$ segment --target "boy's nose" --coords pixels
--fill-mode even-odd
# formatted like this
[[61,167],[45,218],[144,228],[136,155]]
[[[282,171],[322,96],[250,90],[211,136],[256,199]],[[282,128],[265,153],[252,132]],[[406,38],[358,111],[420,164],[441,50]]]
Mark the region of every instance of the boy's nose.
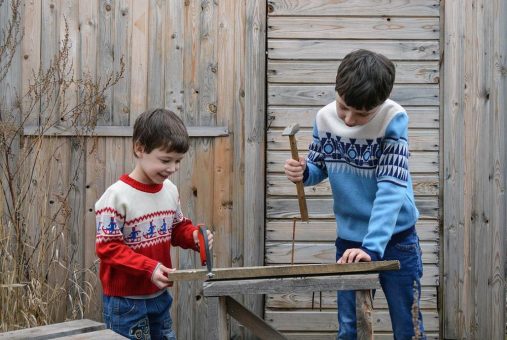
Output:
[[344,121],[347,126],[353,126],[355,125],[355,121],[354,118],[353,118],[351,113],[347,113],[345,117]]

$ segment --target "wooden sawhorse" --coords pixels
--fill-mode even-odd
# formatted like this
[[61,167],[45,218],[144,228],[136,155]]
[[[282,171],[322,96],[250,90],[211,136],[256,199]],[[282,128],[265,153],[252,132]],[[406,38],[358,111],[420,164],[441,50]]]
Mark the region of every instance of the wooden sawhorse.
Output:
[[209,337],[210,340],[228,340],[227,314],[234,318],[244,326],[250,329],[252,333],[262,339],[286,339],[283,335],[266,322],[230,296],[231,295],[272,294],[302,292],[310,292],[344,290],[356,290],[356,311],[358,336],[358,340],[373,339],[373,332],[371,319],[372,311],[372,305],[371,290],[380,288],[378,273],[362,275],[344,275],[309,277],[296,277],[236,280],[206,281],[203,286],[203,294],[207,300],[208,308],[207,312]]

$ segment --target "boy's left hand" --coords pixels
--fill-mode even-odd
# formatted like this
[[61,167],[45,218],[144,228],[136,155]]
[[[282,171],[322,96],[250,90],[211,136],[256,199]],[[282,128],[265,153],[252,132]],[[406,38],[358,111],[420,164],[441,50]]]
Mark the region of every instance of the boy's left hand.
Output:
[[371,258],[366,252],[359,248],[350,248],[352,249],[347,249],[342,256],[337,262],[339,264],[352,263],[356,263],[361,261],[366,262],[371,262]]
[[[207,235],[209,248],[212,249],[213,239],[213,235],[210,230],[207,230]],[[198,235],[199,231],[198,230],[194,230],[196,231],[193,231],[193,238],[196,245],[199,245],[199,240]]]

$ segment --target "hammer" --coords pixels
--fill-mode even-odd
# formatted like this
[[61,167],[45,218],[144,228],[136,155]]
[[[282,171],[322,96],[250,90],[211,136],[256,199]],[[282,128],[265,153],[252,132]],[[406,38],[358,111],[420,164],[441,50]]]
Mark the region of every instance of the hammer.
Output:
[[[295,134],[300,130],[299,124],[292,124],[287,126],[282,133],[283,136],[289,136],[290,145],[292,157],[295,160],[299,161],[297,143],[295,138]],[[304,190],[304,186],[302,181],[294,183],[296,184],[297,192],[299,207],[301,215],[301,221],[307,221],[309,220]]]

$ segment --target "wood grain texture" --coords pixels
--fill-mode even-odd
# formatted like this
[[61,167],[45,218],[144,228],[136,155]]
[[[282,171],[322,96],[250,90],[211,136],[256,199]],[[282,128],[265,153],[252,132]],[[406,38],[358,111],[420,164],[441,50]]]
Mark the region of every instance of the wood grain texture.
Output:
[[439,46],[437,41],[415,40],[406,41],[358,40],[336,40],[310,39],[300,40],[278,39],[269,39],[268,44],[268,57],[270,60],[281,59],[292,60],[296,59],[303,60],[332,60],[341,59],[351,51],[358,49],[369,49],[383,54],[390,59],[397,60],[401,59],[426,61],[431,60],[438,60],[439,54]]
[[[394,270],[399,269],[399,261],[378,261],[376,262],[366,262],[346,264],[340,264],[332,263],[328,264],[296,265],[293,266],[281,265],[247,267],[221,268],[213,268],[214,277],[210,280],[220,280],[243,279],[270,277],[272,278],[283,277],[306,276],[331,274],[338,274],[369,273],[386,270]],[[186,270],[177,270],[171,274],[171,280],[175,281],[190,280],[202,280],[207,279],[207,270],[203,269],[190,269]]]
[[[444,28],[445,50],[443,69],[446,80],[443,90],[443,137],[446,142],[443,151],[443,268],[443,336],[447,338],[476,338],[503,339],[505,331],[505,237],[506,214],[504,189],[506,178],[505,152],[499,152],[499,145],[504,151],[507,128],[505,115],[506,101],[504,95],[507,81],[505,75],[507,46],[501,32],[505,32],[507,24],[501,19],[507,12],[507,6],[504,1],[473,2],[447,1],[445,7]],[[464,50],[472,52],[463,54]]]
[[403,40],[426,39],[439,39],[439,22],[438,17],[415,18],[411,17],[366,17],[359,20],[357,18],[337,17],[270,17],[268,20],[268,36],[271,40],[273,38],[290,39],[398,39]]
[[363,16],[439,16],[439,0],[412,0],[408,2],[403,0],[380,0],[353,0],[341,1],[339,5],[334,1],[324,0],[314,0],[310,1],[300,0],[268,0],[268,12],[270,16],[285,15],[297,16],[310,15],[330,16],[345,15],[357,16],[359,12]]
[[259,294],[302,293],[326,291],[333,290],[336,296],[336,290],[367,289],[380,289],[380,284],[378,274],[363,274],[361,275],[331,275],[311,277],[295,277],[273,278],[243,280],[221,281],[208,281],[203,284],[203,294],[206,296],[222,296],[238,294],[245,294],[252,295]]
[[[268,69],[267,71],[268,81],[274,83],[296,83],[300,84],[309,83],[323,83],[332,84],[335,82],[336,72],[340,64],[340,60],[307,60],[269,60],[267,65]],[[395,62],[396,71],[395,84],[420,83],[439,83],[439,67],[437,61],[411,61],[401,60]]]

